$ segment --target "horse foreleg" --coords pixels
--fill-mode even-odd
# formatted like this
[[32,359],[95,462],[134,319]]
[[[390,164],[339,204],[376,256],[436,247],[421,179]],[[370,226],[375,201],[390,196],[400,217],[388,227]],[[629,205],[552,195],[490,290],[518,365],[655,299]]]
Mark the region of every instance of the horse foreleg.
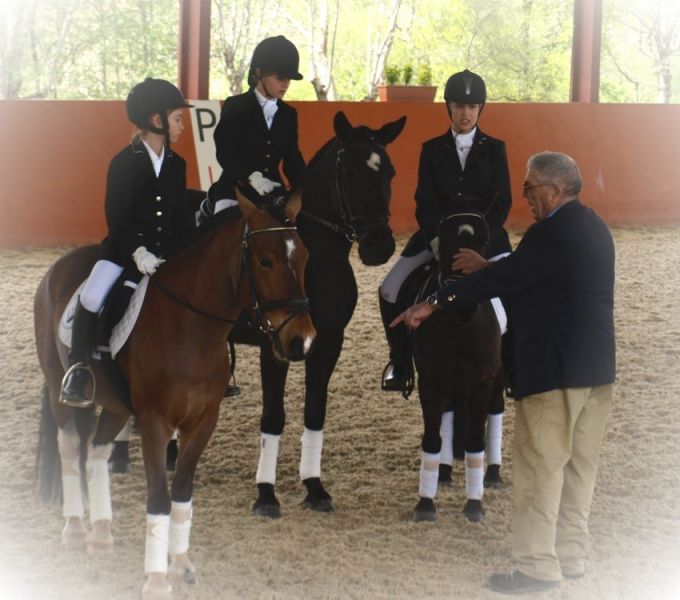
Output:
[[441,446],[438,483],[442,485],[448,486],[452,485],[453,458],[454,411],[447,411],[442,414],[440,429]]
[[314,349],[306,360],[305,371],[305,381],[306,387],[304,418],[305,427],[301,440],[300,478],[308,491],[303,505],[312,510],[323,512],[333,512],[334,508],[330,494],[325,490],[321,480],[321,461],[323,445],[323,430],[325,421],[328,389],[328,385],[341,351],[344,337],[342,330],[331,334],[318,331]]
[[436,508],[434,502],[437,490],[442,439],[440,435],[440,428],[442,416],[442,404],[431,383],[427,381],[427,377],[419,376],[418,381],[419,395],[423,417],[424,429],[421,445],[421,461],[419,483],[419,501],[414,510],[413,521],[434,521],[436,517]]
[[486,440],[487,464],[487,470],[484,479],[484,486],[496,489],[500,489],[503,483],[500,472],[502,461],[502,446],[504,407],[503,390],[503,373],[501,371],[494,387],[487,419]]
[[192,506],[193,484],[197,464],[215,428],[219,412],[219,403],[216,403],[213,409],[205,412],[203,418],[191,429],[182,429],[181,433],[182,439],[175,477],[172,484],[168,550],[170,558],[168,577],[174,589],[183,583],[192,584],[196,583],[195,569],[188,556],[192,517]]
[[87,530],[84,523],[83,491],[81,485],[82,476],[80,464],[81,460],[80,451],[80,437],[76,428],[74,419],[70,419],[66,426],[58,430],[57,437],[61,466],[62,490],[63,498],[62,509],[65,523],[61,536],[63,545],[79,546],[86,544]]
[[172,595],[172,588],[167,579],[171,501],[168,493],[167,476],[165,466],[167,445],[173,431],[155,415],[143,414],[139,418],[144,464],[147,482],[147,509],[144,565],[146,580],[142,590],[143,600],[169,599]]
[[489,404],[488,400],[491,392],[491,385],[484,381],[475,388],[465,404],[468,408],[468,425],[465,435],[465,460],[466,494],[467,500],[463,511],[468,520],[475,522],[480,522],[484,519],[485,513],[482,503],[484,489],[483,482],[484,474],[485,442],[485,427]]
[[95,434],[88,442],[87,466],[87,481],[90,503],[90,522],[92,530],[88,537],[87,544],[88,552],[110,552],[113,547],[113,538],[111,532],[112,513],[108,461],[111,454],[114,439],[124,426],[127,421],[127,416],[103,410],[99,417]]
[[275,489],[279,442],[285,423],[285,412],[283,400],[285,385],[288,369],[288,364],[282,362],[275,358],[270,343],[262,345],[260,361],[263,396],[263,409],[260,426],[261,430],[260,453],[256,476],[256,481],[258,489],[258,496],[252,508],[252,512],[257,516],[276,518],[281,516],[280,504],[275,494]]

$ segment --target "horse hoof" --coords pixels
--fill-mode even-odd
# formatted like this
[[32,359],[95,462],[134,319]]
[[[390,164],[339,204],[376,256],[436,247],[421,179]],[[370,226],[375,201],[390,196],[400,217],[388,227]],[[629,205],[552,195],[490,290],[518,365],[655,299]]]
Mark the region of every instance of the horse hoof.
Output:
[[281,510],[279,504],[260,504],[256,501],[252,508],[252,513],[254,516],[271,518],[272,519],[281,518]]
[[310,498],[308,495],[303,502],[303,506],[306,508],[316,512],[330,513],[335,511],[331,498],[324,498],[320,499],[316,498]]
[[324,488],[319,478],[309,478],[302,481],[308,492],[303,502],[304,507],[317,512],[331,513],[335,511],[334,507],[332,503],[332,498]]
[[438,483],[441,485],[450,486],[452,485],[452,465],[440,464],[439,467]]
[[82,519],[76,518],[69,518],[64,527],[61,534],[61,541],[63,546],[71,548],[83,548],[86,544],[88,534]]
[[[142,596],[143,600],[172,600],[172,587],[165,578],[165,574],[150,574],[147,578],[142,590]],[[153,577],[153,575],[157,575],[160,577]]]
[[486,473],[483,481],[485,487],[496,489],[500,489],[502,487],[503,483],[500,473],[500,465],[488,465]]
[[415,508],[411,519],[415,522],[432,522],[436,521],[436,509],[433,500],[429,498],[421,498]]
[[197,582],[194,567],[184,567],[177,569],[173,569],[171,565],[168,571],[168,579],[173,589],[178,589],[182,584],[195,585]]
[[113,537],[110,530],[110,521],[106,520],[100,520],[95,523],[91,532],[88,533],[87,540],[87,550],[88,554],[107,554],[113,552]]
[[280,503],[276,497],[273,484],[267,483],[257,483],[258,491],[258,496],[252,508],[252,513],[256,516],[266,517],[274,519],[281,517]]
[[473,499],[467,501],[464,507],[463,512],[468,520],[472,522],[482,522],[484,518],[485,514],[482,504],[481,500],[471,500]]

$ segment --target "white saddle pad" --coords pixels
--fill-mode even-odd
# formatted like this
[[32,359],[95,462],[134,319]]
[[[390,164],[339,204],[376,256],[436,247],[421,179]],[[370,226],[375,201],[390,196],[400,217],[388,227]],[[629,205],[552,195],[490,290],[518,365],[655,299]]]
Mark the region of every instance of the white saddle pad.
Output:
[[[135,288],[126,311],[120,321],[114,326],[109,342],[109,347],[101,346],[96,350],[103,351],[110,351],[112,358],[116,356],[127,340],[140,313],[148,284],[149,276],[144,276],[138,285],[128,281],[124,285]],[[74,293],[66,307],[58,325],[58,333],[60,341],[69,348],[71,347],[72,329],[74,315],[77,299],[86,282],[83,282]]]
[[503,306],[499,298],[495,297],[490,300],[498,321],[501,335],[507,332],[507,316]]

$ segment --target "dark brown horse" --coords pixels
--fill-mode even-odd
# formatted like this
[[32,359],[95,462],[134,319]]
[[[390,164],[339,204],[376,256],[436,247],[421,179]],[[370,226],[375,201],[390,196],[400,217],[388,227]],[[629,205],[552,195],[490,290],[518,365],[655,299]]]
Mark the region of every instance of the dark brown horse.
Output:
[[[463,511],[470,521],[482,521],[484,514],[482,503],[486,419],[492,401],[502,393],[501,344],[499,324],[490,301],[484,301],[457,311],[439,310],[412,333],[413,356],[418,374],[418,388],[424,423],[420,477],[419,501],[413,515],[414,521],[434,520],[436,515],[434,501],[439,475],[439,459],[442,446],[440,431],[443,413],[452,411],[459,426],[454,429],[462,434],[465,457],[467,501]],[[461,248],[471,248],[483,256],[488,245],[489,235],[484,214],[467,206],[446,218],[440,227],[440,282],[433,281],[426,293],[434,291],[440,284],[463,275],[451,271],[452,257]]]
[[[194,582],[194,569],[188,557],[193,481],[196,465],[214,429],[229,372],[227,340],[235,319],[244,308],[252,311],[258,324],[273,340],[273,349],[281,360],[302,360],[316,337],[302,285],[308,254],[295,229],[239,196],[241,215],[217,217],[197,239],[162,265],[149,282],[146,297],[136,325],[114,362],[129,392],[130,410],[124,406],[101,367],[96,367],[96,401],[102,408],[95,427],[94,410],[69,407],[57,401],[68,352],[57,336],[57,324],[68,301],[99,256],[98,246],[78,248],[55,262],[42,281],[35,296],[35,329],[39,361],[47,382],[43,404],[39,461],[43,494],[54,499],[63,491],[64,543],[86,543],[91,550],[112,548],[111,507],[107,461],[114,438],[132,413],[136,416],[140,431],[147,482],[147,520],[144,597],[170,597],[171,583]],[[180,451],[170,495],[165,467],[167,443],[176,427],[181,433]],[[85,465],[92,529],[88,534],[83,519],[83,491],[81,487],[81,463]]]

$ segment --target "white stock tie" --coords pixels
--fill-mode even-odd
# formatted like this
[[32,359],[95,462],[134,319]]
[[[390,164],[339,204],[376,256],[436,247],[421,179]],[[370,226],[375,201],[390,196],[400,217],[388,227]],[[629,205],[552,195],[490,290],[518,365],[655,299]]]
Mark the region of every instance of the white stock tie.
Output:
[[272,124],[274,116],[278,110],[278,106],[276,100],[266,100],[262,106],[262,108],[265,119],[268,129],[271,129]]

